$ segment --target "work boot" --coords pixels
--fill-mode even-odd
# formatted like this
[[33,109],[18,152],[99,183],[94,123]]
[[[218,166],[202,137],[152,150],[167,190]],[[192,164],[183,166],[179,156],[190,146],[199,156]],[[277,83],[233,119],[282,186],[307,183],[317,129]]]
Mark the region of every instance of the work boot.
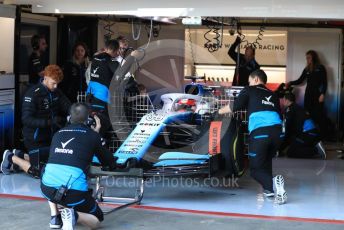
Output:
[[325,149],[323,146],[322,142],[321,141],[317,143],[315,147],[316,147],[318,153],[321,158],[321,159],[326,160],[327,157]]
[[61,229],[62,227],[62,221],[61,214],[59,214],[55,216],[51,216],[51,219],[49,224],[51,229]]
[[12,164],[9,160],[9,156],[13,155],[14,154],[10,151],[9,150],[5,150],[3,154],[3,158],[2,162],[0,166],[1,172],[5,175],[9,175],[11,172],[10,167],[11,169]]

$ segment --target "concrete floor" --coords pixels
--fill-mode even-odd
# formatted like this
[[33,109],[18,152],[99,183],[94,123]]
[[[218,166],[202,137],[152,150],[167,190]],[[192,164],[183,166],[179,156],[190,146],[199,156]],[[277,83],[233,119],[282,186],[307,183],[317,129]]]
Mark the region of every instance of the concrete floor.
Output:
[[[126,209],[107,215],[103,224],[103,229],[195,229],[199,230],[212,228],[217,229],[276,229],[276,225],[280,229],[344,229],[344,215],[343,211],[344,201],[342,197],[344,189],[344,160],[337,159],[335,150],[339,146],[327,146],[330,157],[327,161],[313,159],[309,160],[281,158],[274,159],[274,173],[283,174],[286,180],[286,187],[288,194],[288,203],[284,205],[276,205],[273,201],[263,198],[260,186],[250,178],[248,173],[238,181],[239,187],[210,186],[202,180],[194,181],[201,184],[186,184],[178,179],[176,186],[161,181],[154,184],[146,183],[145,195],[140,207]],[[0,229],[49,229],[48,224],[50,220],[48,206],[40,194],[39,181],[21,173],[20,174],[0,175]],[[107,195],[126,196],[134,190],[122,185],[123,181],[115,181],[107,179],[103,182],[108,186]],[[109,206],[103,206],[104,211]],[[21,195],[25,199],[18,199]]]
[[[279,230],[298,229],[338,230],[344,228],[344,224],[334,224],[314,223],[295,221],[273,220],[246,218],[241,218],[225,217],[206,215],[171,212],[152,211],[132,208],[128,208],[106,215],[101,229],[132,230],[152,230],[171,229],[186,230],[198,228],[196,230],[219,229],[239,229],[243,230],[260,229],[276,229],[277,225]],[[0,201],[0,229],[5,230],[19,229],[22,230],[44,230],[49,229],[49,209],[46,202],[38,201],[31,201],[15,199],[1,198]],[[78,225],[76,229],[87,229]]]
[[[274,173],[284,175],[286,182],[286,189],[288,193],[288,202],[284,205],[278,205],[263,196],[261,187],[250,177],[248,173],[237,181],[237,184],[225,183],[230,187],[216,186],[210,186],[210,182],[203,179],[197,178],[190,180],[186,178],[183,180],[166,178],[162,181],[148,181],[146,184],[144,197],[142,201],[142,206],[152,206],[162,208],[166,208],[212,212],[235,213],[253,215],[260,215],[276,217],[310,218],[323,219],[331,219],[344,221],[344,212],[343,214],[344,200],[342,197],[344,189],[344,165],[342,160],[335,159],[325,160],[307,160],[297,159],[279,158],[274,160]],[[20,174],[0,175],[0,195],[5,194],[13,194],[24,196],[42,197],[40,190],[39,181],[21,173]],[[125,197],[133,195],[134,189],[128,185],[133,181],[124,182],[117,178],[108,178],[102,181],[107,188],[105,192],[105,196],[114,196]],[[222,182],[216,180],[213,182]]]

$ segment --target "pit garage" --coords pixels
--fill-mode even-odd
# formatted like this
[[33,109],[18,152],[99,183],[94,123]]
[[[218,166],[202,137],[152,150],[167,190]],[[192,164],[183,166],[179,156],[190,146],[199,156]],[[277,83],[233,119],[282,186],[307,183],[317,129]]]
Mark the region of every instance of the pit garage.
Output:
[[339,1],[249,1],[241,2],[216,0],[212,2],[176,1],[172,4],[164,1],[71,1],[4,0],[0,5],[0,26],[3,30],[0,46],[0,150],[1,162],[0,185],[0,229],[188,229],[192,228],[271,229],[278,227],[282,229],[342,229],[344,224],[342,191],[344,170],[343,121],[343,50],[344,4]]

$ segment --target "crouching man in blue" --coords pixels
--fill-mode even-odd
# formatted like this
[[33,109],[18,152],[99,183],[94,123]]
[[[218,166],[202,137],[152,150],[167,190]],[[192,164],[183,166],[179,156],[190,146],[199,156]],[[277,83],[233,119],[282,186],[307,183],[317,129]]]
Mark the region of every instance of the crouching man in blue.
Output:
[[[85,104],[81,103],[77,103],[72,105],[70,113],[70,125],[60,130],[54,135],[50,149],[50,154],[49,159],[42,176],[41,184],[42,194],[48,199],[51,212],[51,227],[61,227],[61,216],[63,223],[63,229],[74,229],[74,225],[78,222],[93,229],[97,228],[102,220],[104,219],[103,214],[97,203],[88,189],[87,180],[87,173],[91,163],[94,153],[103,165],[108,166],[111,170],[116,167],[113,155],[105,148],[102,145],[101,137],[98,133],[101,127],[99,118],[95,116],[96,126],[91,129],[86,124],[89,114],[89,107]],[[59,204],[65,207],[62,211],[60,215],[55,204]]]
[[[71,106],[70,113],[70,125],[69,125],[55,133],[53,137],[48,161],[44,169],[41,180],[41,190],[43,195],[48,199],[51,212],[50,228],[58,229],[62,227],[66,230],[74,229],[74,225],[78,222],[93,229],[97,228],[103,219],[103,214],[97,203],[88,189],[87,178],[87,173],[95,153],[102,165],[113,171],[116,166],[114,157],[107,149],[102,146],[101,138],[98,133],[101,126],[99,118],[95,116],[96,126],[91,128],[86,125],[89,114],[89,106],[83,103],[76,103]],[[14,162],[27,173],[31,166],[30,163],[13,154],[6,153],[6,165],[9,169]],[[67,207],[60,214],[57,208],[57,204]]]
[[[63,229],[74,229],[74,225],[78,222],[93,229],[97,228],[103,219],[103,214],[97,203],[88,189],[87,178],[87,173],[91,163],[94,154],[97,156],[103,166],[107,166],[111,170],[115,168],[115,160],[110,152],[102,146],[101,138],[98,133],[101,127],[99,118],[95,116],[96,126],[91,129],[86,124],[89,114],[89,107],[85,104],[81,103],[77,103],[72,105],[70,113],[70,119],[71,125],[67,126],[56,133],[53,138],[50,150],[50,155],[42,176],[41,185],[42,194],[48,199],[51,211],[51,227],[61,227],[61,222],[59,221],[62,215]],[[60,216],[56,207],[56,203],[66,207],[62,211]]]
[[[279,100],[273,92],[266,88],[267,76],[263,70],[256,70],[249,75],[249,86],[246,86],[240,93],[238,97],[234,102],[232,110],[229,104],[219,110],[219,114],[231,113],[239,110],[247,109],[249,118],[248,127],[250,135],[249,136],[249,156],[251,176],[263,187],[265,196],[270,197],[275,197],[275,201],[279,204],[285,203],[287,199],[287,194],[284,188],[284,178],[280,174],[273,178],[272,173],[272,159],[276,154],[282,141],[282,122],[280,112]],[[275,187],[275,194],[274,192],[273,187]]]
[[310,117],[309,113],[300,106],[295,103],[295,95],[291,93],[284,94],[283,103],[286,108],[285,115],[285,140],[282,145],[281,149],[286,149],[288,146],[287,153],[287,157],[302,158],[317,158],[326,159],[326,153],[321,141],[320,140],[320,134],[313,121]]

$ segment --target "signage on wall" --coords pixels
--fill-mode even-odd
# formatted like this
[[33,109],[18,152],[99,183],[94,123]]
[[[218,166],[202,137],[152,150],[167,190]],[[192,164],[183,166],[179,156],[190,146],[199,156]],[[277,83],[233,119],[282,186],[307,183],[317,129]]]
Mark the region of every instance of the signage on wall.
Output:
[[[287,38],[287,31],[279,30],[266,30],[263,34],[262,39],[256,47],[256,58],[257,62],[261,65],[278,66],[286,66]],[[194,29],[190,31],[191,33],[191,39],[192,43],[196,45],[197,49],[194,49],[194,62],[204,64],[236,64],[228,55],[228,51],[230,47],[234,42],[236,38],[236,35],[232,36],[228,32],[224,32],[222,40],[222,46],[217,52],[207,53],[215,57],[218,63],[214,63],[214,58],[209,58],[209,63],[204,63],[204,57],[200,57],[196,54],[199,52],[199,49],[204,49],[205,40],[204,35],[208,30],[206,29]],[[255,42],[258,34],[258,30],[244,30],[241,32],[245,35],[245,39],[250,43]],[[247,43],[242,42],[240,46],[240,52],[244,53]],[[191,57],[186,48],[186,58],[186,62],[192,61],[187,57]],[[215,39],[216,34],[209,33],[208,37],[214,36]],[[187,31],[186,33],[186,40],[189,40]]]

